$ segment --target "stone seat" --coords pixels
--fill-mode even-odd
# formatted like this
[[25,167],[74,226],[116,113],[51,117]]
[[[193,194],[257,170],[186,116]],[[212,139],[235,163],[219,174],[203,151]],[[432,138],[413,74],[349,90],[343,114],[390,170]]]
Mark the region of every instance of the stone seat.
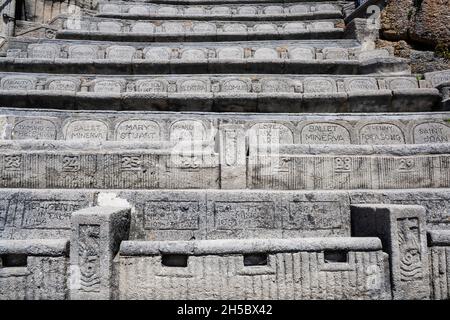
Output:
[[39,239],[13,240],[5,239],[0,235],[0,300],[62,300],[67,299],[67,282],[69,270],[69,239]]
[[[380,239],[376,238],[341,238],[268,239],[181,241],[122,241],[119,254],[119,283],[120,299],[283,299],[390,299],[390,290],[389,277],[384,268],[388,255],[382,252]],[[375,286],[357,286],[356,283],[370,283],[370,277],[380,280]],[[333,252],[339,252],[345,258],[338,261],[334,259]],[[369,270],[369,272],[360,272],[356,270]]]
[[[441,97],[438,90],[430,87],[429,83],[410,76],[302,76],[288,75],[284,76],[266,75],[203,75],[193,76],[171,75],[133,76],[123,77],[119,76],[67,75],[4,73],[0,75],[0,102],[11,107],[22,107],[39,106],[47,108],[82,109],[151,110],[168,110],[169,106],[175,111],[264,112],[304,113],[313,112],[395,112],[402,111],[417,112],[436,111],[440,109],[439,101]],[[405,99],[410,104],[404,105]]]
[[314,20],[305,20],[300,22],[284,21],[286,20],[265,22],[259,21],[233,21],[211,20],[206,21],[196,20],[128,20],[94,17],[86,17],[74,22],[69,19],[60,18],[61,29],[56,34],[56,39],[115,41],[158,42],[180,42],[193,41],[197,42],[212,41],[240,41],[263,40],[296,39],[339,39],[343,38],[342,19]]
[[113,111],[90,112],[82,111],[38,111],[3,108],[0,118],[0,139],[5,140],[67,140],[76,139],[73,128],[77,126],[77,132],[87,134],[96,135],[97,140],[109,141],[152,142],[167,142],[180,136],[184,127],[194,136],[204,141],[217,139],[217,131],[233,130],[240,136],[245,136],[249,144],[254,144],[258,135],[263,142],[271,134],[278,137],[281,144],[374,145],[431,144],[450,143],[450,125],[448,121],[448,113],[406,113],[396,114],[390,113],[366,114],[320,115],[304,114],[300,115],[290,114],[288,119],[285,114],[244,114],[227,113],[223,114],[154,112],[131,112],[123,111],[119,114]]
[[242,20],[260,20],[265,21],[278,20],[326,19],[333,18],[343,18],[342,7],[338,4],[309,3],[301,4],[247,4],[243,5],[239,4],[199,5],[194,6],[178,5],[152,4],[139,2],[105,1],[99,3],[97,16],[111,18],[134,19],[156,18],[179,19],[209,19],[218,20],[222,19],[229,20],[233,19]]
[[74,125],[69,133],[77,140],[71,141],[54,141],[50,144],[31,141],[3,141],[0,145],[1,180],[0,187],[7,188],[79,188],[118,189],[122,188],[151,189],[198,189],[238,188],[286,190],[398,189],[419,188],[450,188],[450,144],[420,145],[381,145],[377,146],[269,144],[265,141],[250,146],[248,157],[243,138],[226,131],[222,140],[218,141],[219,147],[214,149],[213,141],[177,140],[165,143],[93,142],[95,131],[88,134],[77,130],[78,126]]

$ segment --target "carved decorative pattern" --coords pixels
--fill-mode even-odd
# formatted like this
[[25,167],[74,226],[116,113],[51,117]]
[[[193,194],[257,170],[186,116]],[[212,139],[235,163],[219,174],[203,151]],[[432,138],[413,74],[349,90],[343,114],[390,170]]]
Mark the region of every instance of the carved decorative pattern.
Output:
[[400,269],[401,281],[415,281],[423,278],[424,271],[422,265],[422,257],[420,244],[419,221],[415,218],[398,219],[398,232],[400,255]]
[[80,291],[89,292],[100,292],[100,259],[99,255],[100,245],[99,241],[100,235],[100,225],[79,225],[79,262],[81,277]]

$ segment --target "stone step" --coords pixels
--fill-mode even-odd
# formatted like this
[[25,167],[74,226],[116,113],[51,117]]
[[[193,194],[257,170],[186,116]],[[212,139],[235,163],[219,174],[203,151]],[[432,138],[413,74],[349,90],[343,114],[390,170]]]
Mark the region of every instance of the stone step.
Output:
[[388,50],[384,49],[361,51],[359,47],[347,48],[333,47],[334,43],[328,43],[331,47],[314,47],[313,43],[300,41],[254,42],[231,42],[209,43],[202,45],[189,44],[185,46],[172,44],[144,44],[132,43],[122,44],[106,42],[102,43],[85,43],[53,40],[39,43],[22,42],[11,47],[6,58],[0,58],[0,71],[9,72],[31,72],[101,74],[166,74],[223,73],[332,74],[410,74],[408,60],[391,56]]
[[93,17],[81,17],[73,20],[69,18],[59,22],[54,26],[61,30],[56,33],[56,38],[61,39],[95,40],[104,41],[166,42],[176,42],[195,41],[199,42],[210,41],[240,41],[263,40],[294,39],[342,39],[344,34],[344,24],[342,19],[333,19],[309,21],[254,21],[223,21],[175,20],[131,20]]
[[106,1],[101,1],[98,5],[98,12],[97,16],[108,18],[133,19],[185,19],[208,20],[251,20],[255,21],[288,20],[306,20],[343,18],[342,6],[336,3],[290,3],[282,4],[278,3],[258,4],[233,4],[211,5],[173,5],[144,3],[140,2]]
[[[235,130],[225,130],[215,146],[186,140],[183,135],[188,131],[181,129],[177,140],[170,143],[92,142],[87,140],[42,142],[26,141],[1,141],[0,146],[0,188],[47,188],[150,189],[245,189],[292,190],[331,190],[376,189],[442,188],[450,188],[450,144],[364,146],[344,145],[297,145],[259,144],[247,154],[243,137]],[[76,136],[78,128],[75,124],[72,128]]]
[[435,144],[450,143],[450,112],[444,113],[358,114],[315,115],[313,114],[297,115],[276,114],[194,113],[160,112],[109,112],[57,111],[8,109],[2,108],[0,115],[0,140],[75,140],[141,142],[155,142],[159,143],[175,141],[184,136],[210,143],[219,137],[218,133],[233,129],[237,131],[239,136],[245,137],[245,150],[254,145],[277,138],[276,142],[283,144],[368,145]]
[[126,190],[14,189],[0,189],[0,239],[12,239],[69,238],[71,233],[70,219],[75,211],[94,206],[104,206],[131,207],[131,217],[130,240],[172,240],[258,238],[324,237],[350,237],[350,205],[373,203],[420,205],[425,207],[427,230],[449,229],[450,189],[411,189],[405,190],[301,191],[222,190]]
[[[165,5],[163,4],[178,5],[196,5],[200,4],[207,5],[212,5],[243,4],[267,4],[265,3],[274,4],[302,4],[306,3],[311,4],[318,4],[325,3],[341,5],[352,5],[355,3],[353,1],[345,0],[284,0],[135,0],[131,2],[134,2],[140,4],[146,4],[148,3]],[[123,3],[127,3],[131,1],[124,0]]]
[[205,75],[167,76],[161,75],[120,77],[122,76],[91,76],[34,74],[0,73],[0,103],[5,107],[35,107],[51,109],[117,110],[174,111],[187,111],[295,113],[320,112],[414,112],[437,111],[441,110],[439,90],[433,88],[429,88],[429,84],[412,76],[321,76],[235,75]]

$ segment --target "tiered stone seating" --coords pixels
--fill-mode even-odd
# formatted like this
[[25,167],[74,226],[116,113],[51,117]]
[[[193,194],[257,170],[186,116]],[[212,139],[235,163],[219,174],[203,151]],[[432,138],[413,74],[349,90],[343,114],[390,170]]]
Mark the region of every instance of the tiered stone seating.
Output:
[[207,0],[157,0],[153,1],[100,1],[97,14],[55,19],[56,39],[11,38],[7,55],[0,60],[0,299],[424,299],[448,299],[448,266],[450,191],[450,75],[448,71],[412,76],[407,60],[393,56],[390,49],[375,49],[350,32],[343,22],[353,8],[349,1],[220,0],[217,4]]

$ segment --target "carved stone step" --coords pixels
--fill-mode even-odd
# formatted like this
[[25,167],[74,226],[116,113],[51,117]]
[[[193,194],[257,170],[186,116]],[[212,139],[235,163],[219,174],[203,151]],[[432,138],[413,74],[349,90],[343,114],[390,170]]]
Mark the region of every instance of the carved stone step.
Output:
[[160,42],[176,41],[180,42],[191,41],[238,41],[292,39],[341,39],[344,33],[343,28],[343,19],[334,19],[311,21],[270,21],[266,22],[250,21],[228,21],[158,20],[144,20],[140,21],[108,18],[85,17],[73,19],[68,18],[64,21],[59,22],[64,30],[57,31],[56,38],[61,39],[71,39],[113,41]]
[[129,239],[158,241],[166,240],[261,238],[326,237],[350,237],[350,205],[373,203],[420,205],[426,208],[426,226],[428,230],[444,230],[449,228],[450,189],[437,189],[326,191],[268,191],[246,190],[87,190],[49,189],[39,190],[23,189],[0,189],[0,239],[70,238],[71,216],[75,211],[94,206],[114,206],[131,208],[131,226]]
[[[200,4],[209,5],[213,5],[242,4],[264,4],[268,3],[270,4],[274,3],[281,4],[302,4],[306,3],[313,4],[318,4],[325,3],[343,5],[348,5],[353,4],[353,1],[343,0],[135,0],[132,1],[141,4],[151,3],[155,4],[186,5]],[[126,3],[130,1],[123,1]]]
[[76,109],[142,110],[163,111],[270,112],[296,113],[305,112],[415,112],[438,111],[440,97],[438,89],[429,88],[427,83],[410,76],[394,76],[388,77],[376,76],[306,76],[244,75],[214,75],[164,76],[160,75],[127,77],[113,76],[109,77],[68,75],[64,76],[37,74],[2,73],[0,77],[0,101],[4,107],[30,107]]
[[342,8],[339,4],[325,3],[261,4],[233,4],[211,5],[175,5],[153,4],[138,2],[108,1],[108,2],[101,1],[98,6],[98,12],[97,16],[111,18],[134,19],[159,19],[163,18],[172,19],[241,20],[259,20],[263,21],[280,20],[303,20],[343,18]]
[[0,115],[0,140],[76,140],[85,136],[87,140],[97,141],[154,142],[160,143],[174,141],[186,134],[196,140],[207,142],[217,138],[217,132],[234,129],[246,139],[246,150],[251,145],[256,145],[268,140],[270,136],[279,138],[273,143],[287,144],[364,145],[438,144],[443,143],[450,143],[450,113],[365,114],[359,115],[344,114],[334,115],[299,115],[271,114],[253,114],[179,113],[168,112],[164,113],[111,112],[53,111],[10,109],[2,109]]
[[[241,137],[226,130],[220,140],[218,150],[213,150],[214,145],[194,143],[182,137],[170,144],[115,142],[90,142],[85,139],[71,142],[54,141],[50,144],[28,141],[0,142],[0,172],[2,177],[0,188],[80,188],[119,189],[123,188],[150,189],[199,189],[238,188],[288,190],[406,189],[411,188],[450,188],[450,144],[385,146],[340,146],[260,144],[246,156]],[[77,135],[77,126],[72,128]]]

